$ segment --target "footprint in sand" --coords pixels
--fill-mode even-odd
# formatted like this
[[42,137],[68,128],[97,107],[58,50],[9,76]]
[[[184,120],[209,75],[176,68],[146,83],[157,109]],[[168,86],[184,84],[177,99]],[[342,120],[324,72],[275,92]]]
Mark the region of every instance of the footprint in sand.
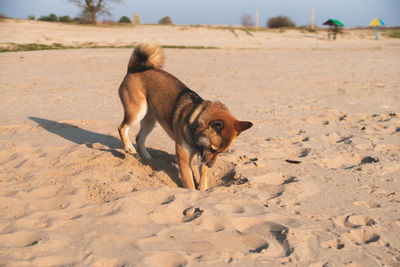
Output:
[[292,250],[290,246],[288,241],[287,236],[289,229],[282,225],[276,223],[270,222],[264,222],[252,226],[245,229],[245,232],[253,234],[266,239],[267,243],[257,247],[249,252],[255,253],[259,253],[263,252],[264,255],[271,257],[285,257],[291,254]]
[[[373,232],[368,229],[362,228],[360,227],[371,226],[377,223],[369,216],[352,214],[348,215],[341,216],[336,218],[335,223],[343,227],[351,228],[353,229],[343,235],[343,238],[352,242],[359,245],[370,243],[379,240],[380,236]],[[333,248],[340,249],[344,247],[344,243],[339,239],[334,238],[321,243],[321,247],[326,248]]]
[[175,196],[173,195],[168,197],[160,204],[162,205],[166,205],[171,203],[175,200]]
[[[17,220],[13,226],[17,228],[18,229],[33,229],[31,230],[39,229],[43,229],[51,226],[52,224],[52,219],[47,218],[44,216],[42,216],[42,213],[46,211],[40,211],[42,212],[33,213],[29,215],[23,217]],[[11,230],[11,228],[8,229]]]
[[202,209],[193,207],[192,207],[185,209],[183,212],[184,217],[183,218],[183,222],[190,222],[196,219],[202,215],[204,211]]
[[343,237],[359,245],[363,244],[367,244],[379,240],[380,236],[368,229],[362,228],[360,227],[371,226],[377,223],[370,217],[363,215],[357,215],[353,214],[351,215],[347,215],[339,217],[337,221],[341,225],[348,228],[354,228],[347,233],[343,235]]
[[43,238],[36,233],[29,231],[17,231],[19,232],[15,232],[1,235],[2,245],[2,246],[9,247],[28,247],[36,245],[40,242]]
[[382,206],[379,203],[366,201],[357,201],[352,203],[354,204],[352,205],[364,207],[367,208],[379,208]]
[[332,239],[322,242],[321,245],[322,248],[329,248],[342,249],[344,246],[344,244],[342,240],[334,238],[335,239]]
[[346,136],[339,133],[333,132],[335,133],[329,133],[322,136],[320,137],[325,141],[326,141],[332,144],[337,144],[342,143],[347,144],[351,144],[352,142],[353,135],[348,135]]
[[344,235],[345,238],[355,243],[356,244],[360,245],[378,241],[380,237],[379,235],[369,230],[363,229],[354,229],[349,232],[345,234]]
[[160,266],[177,267],[186,266],[187,264],[187,260],[181,255],[177,253],[173,252],[159,252],[144,258],[143,262],[143,266]]
[[345,215],[338,217],[335,220],[336,224],[342,226],[342,227],[353,228],[359,228],[363,226],[371,226],[377,223],[370,217],[365,215],[361,215],[351,214],[349,215]]
[[201,229],[203,229],[207,231],[218,232],[225,230],[225,226],[226,220],[223,220],[225,219],[214,216],[210,217],[204,217],[200,224]]
[[371,217],[363,215],[350,215],[345,217],[344,223],[343,223],[345,227],[354,228],[358,228],[362,226],[370,226],[376,224],[376,223]]
[[264,184],[271,185],[280,185],[289,183],[294,182],[296,181],[296,177],[288,175],[286,175],[280,172],[270,172],[272,173],[267,173],[262,175],[253,177],[250,179],[250,183],[254,185]]
[[353,167],[357,165],[361,162],[361,158],[358,154],[353,152],[339,151],[339,153],[326,154],[322,155],[321,156],[317,161],[322,167],[325,167],[331,169],[344,169]]
[[127,264],[121,260],[120,259],[112,258],[101,258],[95,262],[92,266],[95,267],[105,267],[103,266],[116,267],[127,266]]
[[249,179],[250,184],[256,186],[259,191],[263,193],[264,197],[267,199],[272,199],[280,196],[285,190],[285,185],[290,183],[297,182],[296,176],[287,175],[280,172],[271,172],[257,176],[254,176]]
[[[249,250],[250,253],[261,253],[266,256],[271,257],[285,257],[291,254],[292,250],[289,244],[287,237],[289,230],[288,228],[282,225],[272,222],[265,221],[263,222],[254,223],[254,218],[249,218],[241,217],[234,220],[233,224],[238,231],[244,235],[253,235],[259,237],[253,239],[258,242],[253,243],[255,244],[248,243],[248,245],[252,245]],[[253,223],[250,227],[247,225]],[[261,243],[260,240],[265,240]]]
[[[109,202],[111,203],[106,203],[100,206],[101,205],[88,205],[82,208],[83,209],[83,213],[87,214],[88,216],[97,217],[106,217],[117,214],[123,211],[123,209],[120,203],[114,202]],[[70,218],[71,219],[76,219],[80,217],[79,215],[75,215]]]
[[243,206],[230,203],[225,203],[221,204],[218,204],[217,203],[216,208],[221,211],[225,211],[230,213],[243,214],[245,212],[245,208]]

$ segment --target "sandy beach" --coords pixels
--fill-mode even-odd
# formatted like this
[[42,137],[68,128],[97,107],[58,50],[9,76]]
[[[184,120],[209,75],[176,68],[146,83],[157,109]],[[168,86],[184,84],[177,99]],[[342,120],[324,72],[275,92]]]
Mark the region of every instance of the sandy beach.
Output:
[[[123,113],[117,90],[124,76],[132,49],[118,48],[74,49],[0,53],[0,266],[326,266],[400,266],[400,40],[383,36],[375,41],[373,30],[348,30],[335,41],[327,41],[325,30],[312,33],[298,30],[246,32],[239,29],[219,29],[205,27],[141,25],[137,26],[87,26],[9,19],[0,22],[0,47],[29,43],[48,44],[58,43],[77,47],[87,44],[121,46],[152,40],[162,45],[212,47],[217,49],[164,49],[166,60],[164,68],[205,99],[222,101],[238,119],[253,121],[254,127],[239,136],[229,151],[221,156],[209,172],[211,188],[204,192],[182,188],[174,155],[174,143],[158,125],[149,137],[146,144],[155,160],[145,163],[136,155],[125,154],[117,132]],[[131,129],[132,140],[139,128]]]

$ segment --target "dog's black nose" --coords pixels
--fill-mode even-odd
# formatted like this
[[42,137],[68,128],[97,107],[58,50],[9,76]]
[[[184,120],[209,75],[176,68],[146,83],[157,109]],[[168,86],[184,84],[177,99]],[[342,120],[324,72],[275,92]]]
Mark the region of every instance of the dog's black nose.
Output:
[[214,164],[214,162],[207,162],[205,163],[208,168],[211,168]]

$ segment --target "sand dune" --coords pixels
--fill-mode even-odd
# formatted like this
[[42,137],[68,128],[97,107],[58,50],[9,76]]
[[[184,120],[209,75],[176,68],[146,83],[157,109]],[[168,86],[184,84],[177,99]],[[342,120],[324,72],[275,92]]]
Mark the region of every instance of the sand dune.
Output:
[[399,179],[400,175],[400,41],[383,37],[379,42],[352,32],[334,42],[326,41],[324,33],[318,33],[311,38],[301,32],[259,32],[252,37],[240,31],[237,37],[227,30],[201,28],[148,26],[112,28],[92,27],[21,21],[0,22],[0,43],[57,42],[67,44],[93,42],[121,45],[153,38],[161,44],[215,46],[220,50],[166,49],[166,68],[206,99],[223,101],[238,118],[253,121],[255,126],[242,134],[210,171],[211,188],[205,192],[183,189],[178,176],[173,143],[158,125],[146,142],[155,160],[146,163],[137,156],[124,154],[116,128],[123,117],[117,89],[125,73],[131,49],[86,49],[6,53],[0,53],[1,82],[0,87],[0,265],[5,266],[299,266],[398,266],[400,261]]

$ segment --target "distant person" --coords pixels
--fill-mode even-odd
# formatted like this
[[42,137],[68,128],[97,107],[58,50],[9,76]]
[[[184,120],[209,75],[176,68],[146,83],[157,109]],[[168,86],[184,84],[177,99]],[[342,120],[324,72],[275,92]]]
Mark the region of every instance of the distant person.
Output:
[[333,28],[329,27],[328,30],[328,40],[330,40],[331,36],[331,32],[332,30],[333,40],[336,40],[336,37],[340,30],[338,26],[336,24]]
[[335,25],[332,31],[333,31],[333,40],[336,40],[337,33],[339,32],[339,29],[337,25]]

